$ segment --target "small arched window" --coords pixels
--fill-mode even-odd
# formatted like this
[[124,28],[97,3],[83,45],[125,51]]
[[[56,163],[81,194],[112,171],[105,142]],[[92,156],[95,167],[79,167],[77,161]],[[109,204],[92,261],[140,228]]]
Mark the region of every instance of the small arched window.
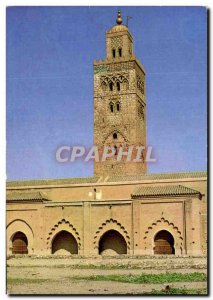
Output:
[[113,139],[117,139],[117,133],[113,133]]
[[113,83],[111,81],[109,84],[110,91],[113,91]]
[[120,91],[120,82],[117,82],[117,90]]
[[120,103],[118,101],[116,105],[117,111],[120,111]]
[[113,47],[112,51],[112,55],[114,59],[116,56],[116,51]]
[[110,103],[110,111],[113,112],[114,111],[114,107],[113,103]]
[[119,57],[122,57],[122,48],[120,48],[118,49],[119,55]]
[[119,155],[118,154],[118,149],[116,145],[114,146],[115,152],[115,156]]

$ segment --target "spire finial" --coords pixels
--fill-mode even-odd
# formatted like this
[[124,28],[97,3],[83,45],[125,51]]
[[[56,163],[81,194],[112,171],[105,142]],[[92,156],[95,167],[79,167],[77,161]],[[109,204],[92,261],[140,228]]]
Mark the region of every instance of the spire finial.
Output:
[[117,15],[116,23],[119,25],[123,24],[122,23],[121,13],[120,10],[118,10]]

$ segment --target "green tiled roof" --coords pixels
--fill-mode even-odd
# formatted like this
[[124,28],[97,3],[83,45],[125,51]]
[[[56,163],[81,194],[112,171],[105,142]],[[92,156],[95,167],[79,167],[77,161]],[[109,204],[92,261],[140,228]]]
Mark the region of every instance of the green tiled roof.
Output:
[[80,184],[85,184],[101,182],[120,182],[131,181],[154,180],[160,180],[173,179],[196,178],[204,178],[207,176],[207,172],[203,171],[199,171],[201,172],[190,172],[168,173],[158,173],[154,174],[134,175],[116,175],[103,178],[100,180],[102,178],[93,176],[93,177],[68,178],[60,179],[53,179],[31,180],[24,180],[7,182],[7,187],[13,187],[36,186],[50,186],[57,185]]
[[31,180],[24,180],[7,182],[7,187],[26,186],[37,186],[50,185],[69,184],[78,184],[91,183],[95,183],[98,181],[99,177],[82,177],[78,178],[71,178],[57,179]]
[[197,172],[188,172],[168,173],[158,173],[139,175],[129,175],[123,176],[125,175],[120,175],[110,176],[107,180],[107,182],[112,182],[127,181],[131,181],[150,180],[157,180],[172,179],[191,178],[207,177],[207,172],[203,171],[199,171]]
[[47,193],[35,191],[30,191],[32,192],[13,192],[7,193],[7,197],[6,195],[7,201],[32,201],[41,202],[45,200],[49,200],[46,194]]
[[153,196],[151,197],[160,196],[166,196],[173,195],[171,196],[186,195],[197,195],[201,193],[193,189],[180,185],[170,185],[168,186],[160,186],[148,187],[144,187],[142,186],[135,189],[132,194],[132,198],[144,197]]

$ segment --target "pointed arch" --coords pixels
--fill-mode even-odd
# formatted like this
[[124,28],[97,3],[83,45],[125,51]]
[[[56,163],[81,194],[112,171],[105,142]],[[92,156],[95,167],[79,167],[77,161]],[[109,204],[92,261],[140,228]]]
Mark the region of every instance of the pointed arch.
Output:
[[28,254],[33,254],[34,250],[34,234],[32,228],[25,220],[19,219],[15,219],[8,224],[6,228],[8,229],[6,230],[7,236],[7,252],[8,254],[12,254],[13,243],[13,239],[15,235],[17,232],[21,232],[26,236],[28,243]]
[[144,234],[143,239],[143,243],[146,250],[148,249],[153,255],[154,253],[154,246],[155,248],[154,242],[154,238],[159,231],[164,230],[168,231],[174,238],[174,242],[175,254],[180,255],[182,254],[183,246],[183,239],[182,234],[178,227],[174,225],[174,224],[163,217],[153,222],[149,227],[148,225],[147,229]]
[[106,142],[107,140],[111,135],[112,137],[115,132],[118,136],[118,133],[123,139],[125,143],[128,143],[128,139],[126,137],[120,130],[116,129],[115,129],[111,131],[107,134],[105,136],[103,140],[103,146]]
[[55,235],[52,241],[52,254],[58,254],[62,255],[73,254],[78,254],[78,246],[77,241],[75,238],[69,231],[65,230],[61,230],[56,234]]
[[130,248],[130,236],[124,226],[121,225],[121,223],[114,219],[111,218],[107,220],[100,225],[95,233],[94,237],[93,242],[94,249],[98,250],[99,246],[99,242],[101,238],[107,231],[114,230],[121,234],[123,237],[127,245],[127,252],[129,252]]
[[117,231],[118,230],[111,230],[113,229],[106,231],[102,236],[99,241],[99,248],[98,250],[100,255],[105,255],[110,256],[127,254],[127,244],[122,234]]
[[101,76],[101,80],[100,87],[102,87],[102,83],[104,82],[105,84],[109,86],[110,84],[110,82],[113,86],[113,88],[115,84],[116,86],[116,82],[123,83],[121,84],[126,83],[130,84],[129,83],[129,77],[128,73],[116,73],[118,74],[113,74],[106,76]]
[[79,234],[77,230],[68,220],[62,219],[52,227],[48,234],[48,236],[46,240],[47,250],[48,248],[51,252],[52,244],[53,241],[55,236],[61,231],[66,231],[73,235],[74,238],[76,239],[78,247],[78,250],[81,250],[81,239]]

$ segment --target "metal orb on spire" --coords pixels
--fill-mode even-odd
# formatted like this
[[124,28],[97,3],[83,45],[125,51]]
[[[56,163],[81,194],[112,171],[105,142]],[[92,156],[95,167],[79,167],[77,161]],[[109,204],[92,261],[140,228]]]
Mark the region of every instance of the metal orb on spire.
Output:
[[122,23],[121,13],[120,10],[118,10],[117,15],[116,23],[119,25],[123,24]]

